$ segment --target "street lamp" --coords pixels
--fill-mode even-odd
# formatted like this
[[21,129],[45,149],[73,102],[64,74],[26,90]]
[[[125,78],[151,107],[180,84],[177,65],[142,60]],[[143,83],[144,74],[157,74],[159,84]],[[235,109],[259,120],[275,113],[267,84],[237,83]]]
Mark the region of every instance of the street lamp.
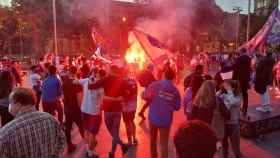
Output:
[[248,12],[247,25],[247,33],[246,40],[248,43],[250,36],[250,18],[251,4],[251,0],[249,0],[248,5]]
[[20,40],[19,38],[20,42],[20,54],[22,58],[24,54],[23,51],[24,51],[23,48],[23,26],[24,28],[23,24],[23,20],[20,12],[18,11],[16,11],[16,15],[18,16],[19,23],[18,24],[19,32],[19,36]]
[[53,5],[53,16],[54,30],[54,49],[55,59],[56,59],[58,51],[58,47],[57,36],[57,27],[56,12],[56,0],[51,1],[53,2],[52,7]]
[[239,31],[240,25],[240,12],[243,11],[241,7],[235,7],[234,6],[233,11],[235,11],[237,15],[238,27],[237,25],[238,29],[237,27],[236,38],[236,52],[238,48]]

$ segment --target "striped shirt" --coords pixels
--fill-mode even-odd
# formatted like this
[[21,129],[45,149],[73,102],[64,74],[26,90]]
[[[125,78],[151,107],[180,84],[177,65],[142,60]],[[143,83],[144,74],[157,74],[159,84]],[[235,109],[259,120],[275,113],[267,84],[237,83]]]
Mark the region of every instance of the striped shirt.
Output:
[[36,111],[34,107],[23,110],[17,114],[14,120],[10,122],[0,129],[0,157],[3,158],[58,158],[63,151],[66,141],[64,133],[61,126],[59,124],[52,116],[46,113]]

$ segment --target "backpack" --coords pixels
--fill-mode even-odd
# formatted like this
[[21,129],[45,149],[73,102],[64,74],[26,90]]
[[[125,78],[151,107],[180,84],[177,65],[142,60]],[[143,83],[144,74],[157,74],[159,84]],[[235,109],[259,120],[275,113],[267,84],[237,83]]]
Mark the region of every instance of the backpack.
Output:
[[226,106],[224,103],[225,102],[221,99],[223,98],[217,97],[216,98],[217,105],[218,107],[220,112],[224,119],[225,117],[225,120],[230,120],[231,119],[231,115],[230,111]]

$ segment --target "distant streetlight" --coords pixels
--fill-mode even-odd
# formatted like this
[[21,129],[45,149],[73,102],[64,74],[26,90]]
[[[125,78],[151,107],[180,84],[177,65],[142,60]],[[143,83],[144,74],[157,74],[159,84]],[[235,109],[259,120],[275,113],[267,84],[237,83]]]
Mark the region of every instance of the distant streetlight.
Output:
[[122,22],[126,22],[127,20],[127,18],[126,17],[122,17]]
[[233,11],[235,11],[237,15],[238,27],[237,25],[238,29],[237,27],[236,38],[236,51],[237,51],[239,44],[238,43],[239,39],[238,41],[239,37],[239,33],[240,23],[240,12],[244,10],[240,7],[235,7],[234,6]]

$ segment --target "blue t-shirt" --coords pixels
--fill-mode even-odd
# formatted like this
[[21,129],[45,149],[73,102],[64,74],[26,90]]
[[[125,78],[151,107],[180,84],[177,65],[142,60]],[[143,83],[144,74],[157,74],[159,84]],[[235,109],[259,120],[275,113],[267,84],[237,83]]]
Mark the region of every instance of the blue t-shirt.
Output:
[[176,88],[170,80],[162,80],[154,82],[152,84],[148,86],[148,88],[144,91],[142,95],[143,99],[148,100],[150,101],[149,118],[150,123],[151,123],[156,126],[162,128],[168,128],[171,126],[173,118],[173,113],[174,111],[178,111],[180,107],[181,99],[178,89]]
[[43,82],[42,89],[42,101],[45,102],[54,102],[59,100],[62,95],[62,86],[60,80],[56,77],[58,76],[53,75],[46,78],[47,79]]

